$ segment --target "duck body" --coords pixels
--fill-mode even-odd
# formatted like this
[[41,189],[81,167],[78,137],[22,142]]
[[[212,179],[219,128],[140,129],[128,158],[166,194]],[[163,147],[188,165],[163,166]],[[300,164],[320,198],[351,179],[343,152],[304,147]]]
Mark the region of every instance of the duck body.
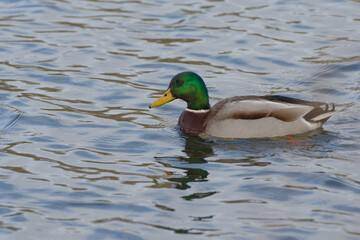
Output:
[[320,102],[310,102],[281,96],[271,95],[269,96],[245,96],[228,98],[220,101],[208,110],[200,110],[196,111],[188,109],[184,110],[179,119],[178,125],[182,131],[190,135],[201,136],[207,135],[220,138],[259,138],[274,137],[298,134],[317,129],[333,114],[334,107],[329,108],[328,104]]
[[[200,76],[191,72],[185,72],[176,75],[170,83],[168,91],[157,101],[153,103],[150,107],[162,106],[165,97],[165,103],[177,98],[181,98],[188,102],[188,108],[184,110],[180,116],[178,123],[180,130],[190,135],[202,137],[209,136],[219,138],[264,138],[284,136],[304,133],[321,127],[330,117],[335,111],[334,105],[330,106],[322,102],[313,102],[276,95],[260,96],[240,96],[223,99],[210,108],[208,101],[207,90]],[[203,95],[202,97],[194,98],[196,102],[201,103],[196,105],[188,99],[184,93],[188,93]],[[191,82],[193,79],[200,82],[201,90],[195,88]],[[178,88],[184,88],[179,95],[182,97],[178,97]]]

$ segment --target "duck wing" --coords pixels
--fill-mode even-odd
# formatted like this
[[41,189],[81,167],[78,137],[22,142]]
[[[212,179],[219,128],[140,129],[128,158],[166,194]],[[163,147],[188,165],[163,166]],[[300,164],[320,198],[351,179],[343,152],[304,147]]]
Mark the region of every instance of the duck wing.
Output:
[[[286,121],[292,121],[296,120],[296,117],[303,117],[306,121],[313,122],[318,122],[325,123],[335,111],[335,104],[329,104],[322,102],[307,101],[293,98],[276,95],[270,95],[261,97],[262,98],[271,101],[281,103],[285,103],[292,104],[298,106],[310,106],[313,108],[309,111],[302,115],[301,111],[297,111],[295,112],[301,115],[295,116],[291,106],[290,109],[286,109],[286,108],[275,111],[272,115],[277,118]],[[289,116],[293,116],[295,118],[289,118]],[[305,108],[302,109],[305,110]]]
[[308,131],[313,130],[321,126],[334,112],[334,105],[331,109],[328,104],[320,102],[313,102],[275,95],[269,96],[245,96],[228,98],[220,101],[212,107],[205,124],[207,133],[213,136],[226,137],[268,137],[279,136],[302,133]]
[[302,117],[308,121],[322,122],[323,123],[336,111],[333,103],[330,108],[329,104],[322,102],[314,102],[276,95],[269,95],[267,96],[239,96],[225,99],[220,101],[211,108],[211,112],[208,118],[225,119],[243,119],[252,120],[267,117],[273,117],[286,122],[294,121]]

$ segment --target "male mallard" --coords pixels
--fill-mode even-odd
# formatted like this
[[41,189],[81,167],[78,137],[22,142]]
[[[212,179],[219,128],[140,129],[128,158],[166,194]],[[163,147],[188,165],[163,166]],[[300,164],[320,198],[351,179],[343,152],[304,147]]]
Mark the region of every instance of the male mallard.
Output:
[[151,108],[158,107],[175,99],[179,98],[187,102],[187,107],[182,113],[179,119],[178,123],[182,131],[190,135],[203,137],[205,135],[222,138],[259,138],[283,136],[304,133],[321,127],[335,111],[334,104],[330,109],[328,104],[321,102],[311,102],[277,95],[257,96],[239,96],[223,99],[210,108],[208,93],[206,86],[202,78],[194,72],[183,72],[174,76],[171,81],[167,90],[162,97],[149,106]]

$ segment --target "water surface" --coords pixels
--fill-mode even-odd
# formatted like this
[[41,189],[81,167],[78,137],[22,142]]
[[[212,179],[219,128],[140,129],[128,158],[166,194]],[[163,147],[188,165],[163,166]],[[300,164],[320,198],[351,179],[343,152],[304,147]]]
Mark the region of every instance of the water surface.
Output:
[[[289,239],[360,239],[360,104],[360,30],[359,1],[278,1],[201,0],[197,1],[110,1],[79,0],[75,1],[8,0],[0,2],[0,239]],[[213,104],[220,99],[236,95],[280,94],[311,100],[334,102],[339,111],[318,131],[289,138],[218,141],[197,139],[182,134],[176,126],[178,117],[185,105],[181,100],[150,111],[147,106],[163,93],[173,75],[186,70],[194,71],[205,78]]]

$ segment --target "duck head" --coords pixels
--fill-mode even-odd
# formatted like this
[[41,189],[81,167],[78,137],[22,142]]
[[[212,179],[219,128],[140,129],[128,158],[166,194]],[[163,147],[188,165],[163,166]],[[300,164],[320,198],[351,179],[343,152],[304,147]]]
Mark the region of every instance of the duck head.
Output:
[[168,88],[166,92],[157,100],[148,107],[150,108],[159,107],[178,98],[184,100],[187,104],[187,108],[193,110],[204,110],[210,108],[209,100],[207,88],[202,78],[197,74],[193,72],[181,72],[174,76],[171,80]]

